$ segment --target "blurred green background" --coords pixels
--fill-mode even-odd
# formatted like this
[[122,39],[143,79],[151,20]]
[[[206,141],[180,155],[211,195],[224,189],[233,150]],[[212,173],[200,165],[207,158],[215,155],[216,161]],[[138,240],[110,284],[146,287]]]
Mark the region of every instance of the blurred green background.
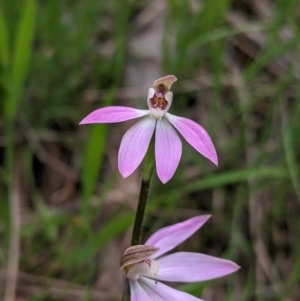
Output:
[[172,73],[179,79],[173,86],[174,98],[170,113],[193,119],[207,129],[215,144],[219,157],[219,168],[215,167],[184,142],[183,155],[178,169],[172,180],[163,186],[154,175],[144,233],[146,237],[159,228],[199,214],[212,213],[212,218],[199,232],[178,248],[230,259],[241,265],[241,270],[233,275],[211,282],[181,286],[180,288],[205,300],[268,301],[300,301],[300,185],[299,170],[300,136],[300,27],[300,3],[296,0],[202,0],[102,1],[16,0],[1,1],[0,10],[0,291],[0,299],[5,301],[100,300],[120,300],[122,281],[118,261],[124,250],[129,246],[132,222],[139,188],[140,170],[125,180],[119,174],[116,161],[121,138],[132,122],[110,125],[78,126],[79,121],[93,109],[114,104],[146,109],[146,92],[156,78]]

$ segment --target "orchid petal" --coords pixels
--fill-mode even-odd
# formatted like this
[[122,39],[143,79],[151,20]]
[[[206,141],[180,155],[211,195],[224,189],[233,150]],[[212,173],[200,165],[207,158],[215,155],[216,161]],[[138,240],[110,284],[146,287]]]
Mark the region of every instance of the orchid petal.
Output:
[[122,139],[119,151],[118,162],[119,170],[122,176],[125,178],[131,174],[140,164],[145,155],[155,128],[156,123],[156,119],[146,117],[138,122],[129,129],[125,134]]
[[161,229],[156,232],[146,241],[145,245],[152,245],[161,249],[153,255],[152,258],[156,258],[174,248],[178,245],[184,241],[200,228],[210,217],[210,215],[203,215],[194,217],[183,222],[168,226]]
[[191,120],[186,118],[175,116],[169,113],[166,113],[165,116],[181,134],[186,140],[189,144],[205,157],[211,161],[216,165],[218,164],[218,159],[216,151],[213,143],[210,137],[203,127]]
[[149,114],[149,110],[141,110],[128,107],[116,106],[109,106],[111,107],[106,107],[95,110],[85,117],[80,123],[80,124],[103,123],[115,123],[130,120],[135,118],[142,117],[148,114]]
[[130,297],[131,301],[153,301],[153,299],[149,297],[147,293],[145,292],[143,288],[138,281],[132,280],[134,281],[129,281],[130,287]]
[[148,278],[142,277],[140,277],[139,282],[142,288],[149,297],[154,301],[171,301],[169,300],[176,301],[204,301],[184,292],[179,291],[168,286],[162,283]]
[[160,267],[158,276],[154,278],[162,281],[181,282],[197,282],[204,281],[216,278],[221,277],[234,272],[239,269],[239,266],[233,262],[228,260],[218,258],[203,254],[187,252],[178,252],[163,257],[159,259]]
[[178,135],[174,129],[171,125],[165,118],[157,121],[157,124],[155,136],[155,152],[157,173],[162,183],[165,183],[171,179],[173,175],[176,170],[180,160],[182,152],[182,146],[181,141]]

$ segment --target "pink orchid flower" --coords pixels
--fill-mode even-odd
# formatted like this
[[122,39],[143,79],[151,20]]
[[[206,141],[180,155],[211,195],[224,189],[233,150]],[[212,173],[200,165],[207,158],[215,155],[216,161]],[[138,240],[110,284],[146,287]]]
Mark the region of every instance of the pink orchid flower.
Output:
[[211,280],[234,272],[240,268],[234,262],[202,254],[189,252],[179,252],[163,256],[162,255],[171,250],[184,241],[200,228],[206,222],[210,215],[205,215],[192,218],[180,223],[160,229],[149,238],[144,245],[133,246],[127,249],[121,259],[121,267],[129,281],[131,296],[131,301],[164,301],[168,300],[177,301],[204,301],[184,292],[179,291],[164,284],[159,281],[182,282],[190,283]]
[[154,81],[154,87],[148,90],[147,104],[150,110],[141,110],[129,107],[113,106],[97,109],[85,117],[79,124],[104,123],[115,123],[129,120],[140,117],[144,117],[128,130],[123,137],[119,151],[118,160],[118,164],[121,175],[125,178],[134,172],[143,159],[149,146],[150,141],[155,131],[155,147],[156,167],[158,176],[164,184],[171,179],[179,163],[182,152],[182,146],[181,141],[173,126],[177,129],[190,145],[194,147],[197,151],[217,165],[218,161],[216,151],[211,139],[205,130],[199,125],[193,121],[188,119],[172,115],[168,111],[172,103],[173,94],[170,90],[172,83],[178,79],[173,75],[169,75]]

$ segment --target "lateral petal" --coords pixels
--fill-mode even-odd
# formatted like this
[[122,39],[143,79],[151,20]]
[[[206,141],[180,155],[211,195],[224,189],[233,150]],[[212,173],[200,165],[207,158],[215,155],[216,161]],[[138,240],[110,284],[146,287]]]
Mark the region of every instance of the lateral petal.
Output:
[[119,151],[118,160],[118,164],[121,175],[125,178],[131,174],[140,164],[145,155],[147,150],[156,125],[156,119],[146,117],[138,122],[129,129],[125,134],[122,139]]
[[141,110],[128,107],[118,106],[108,106],[110,107],[106,107],[95,110],[86,116],[79,124],[103,123],[115,123],[133,119],[135,118],[142,117],[148,114],[149,114],[149,110]]
[[156,232],[146,241],[145,245],[151,245],[160,248],[151,258],[157,258],[163,254],[174,248],[188,238],[200,228],[210,217],[210,215],[200,215],[202,216],[197,216],[182,222],[169,226],[162,228]]
[[171,179],[175,172],[179,163],[181,157],[182,151],[182,144],[180,139],[178,135],[170,123],[164,118],[157,121],[155,136],[155,147],[156,167],[158,176],[163,183],[165,183]]
[[218,165],[218,159],[217,155],[216,150],[212,141],[205,129],[195,122],[189,119],[176,116],[166,112],[165,116],[174,126],[181,134],[189,144],[205,157],[211,161],[216,165]]
[[158,281],[151,279],[143,277],[140,277],[139,282],[145,293],[152,299],[150,300],[161,301],[204,301],[191,295],[172,288]]
[[178,252],[163,257],[159,259],[160,267],[158,276],[154,278],[162,281],[181,282],[197,282],[209,280],[216,278],[221,277],[234,272],[240,268],[238,265],[231,261],[214,257],[208,255],[196,253],[188,252]]

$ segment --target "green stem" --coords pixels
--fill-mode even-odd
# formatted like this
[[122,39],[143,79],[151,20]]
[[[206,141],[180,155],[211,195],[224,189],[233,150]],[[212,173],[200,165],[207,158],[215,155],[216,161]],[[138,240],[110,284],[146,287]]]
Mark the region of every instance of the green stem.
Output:
[[[150,144],[145,157],[143,161],[142,174],[141,184],[138,202],[134,223],[132,235],[131,246],[141,244],[143,224],[149,192],[150,185],[153,172],[155,164],[154,151],[154,141],[152,140]],[[122,301],[130,301],[130,289],[128,279],[125,279]]]
[[152,140],[151,142],[143,162],[142,175],[140,190],[138,203],[135,217],[132,235],[131,246],[141,244],[142,232],[144,217],[148,198],[151,179],[153,173],[154,167],[154,144]]
[[126,278],[124,282],[124,287],[123,292],[122,301],[130,301],[130,291],[129,282],[127,278]]
[[149,191],[150,181],[144,181],[142,178],[140,190],[139,200],[136,212],[133,230],[132,235],[131,246],[141,244],[142,229],[143,225],[144,216],[146,208],[147,200]]

